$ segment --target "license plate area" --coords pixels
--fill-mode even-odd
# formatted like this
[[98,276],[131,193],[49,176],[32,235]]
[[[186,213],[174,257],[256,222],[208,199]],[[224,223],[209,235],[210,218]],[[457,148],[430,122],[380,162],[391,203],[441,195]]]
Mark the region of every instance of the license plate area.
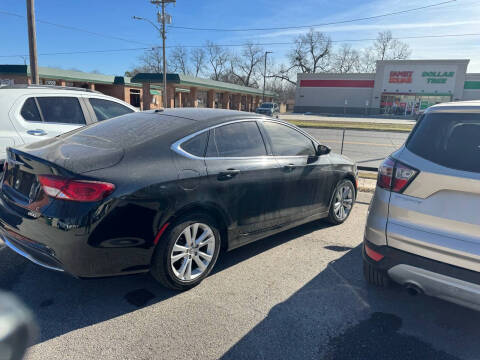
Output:
[[8,162],[4,173],[2,185],[2,189],[5,194],[17,203],[26,205],[35,199],[38,189],[37,190],[38,184],[35,174],[23,170],[23,166],[15,162],[12,163]]

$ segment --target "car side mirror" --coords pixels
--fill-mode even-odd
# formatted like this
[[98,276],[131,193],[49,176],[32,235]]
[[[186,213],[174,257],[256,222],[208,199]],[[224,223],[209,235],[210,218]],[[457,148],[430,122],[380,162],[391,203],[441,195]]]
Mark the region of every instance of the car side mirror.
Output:
[[331,151],[331,150],[328,146],[320,144],[317,148],[317,156],[326,155],[330,153]]

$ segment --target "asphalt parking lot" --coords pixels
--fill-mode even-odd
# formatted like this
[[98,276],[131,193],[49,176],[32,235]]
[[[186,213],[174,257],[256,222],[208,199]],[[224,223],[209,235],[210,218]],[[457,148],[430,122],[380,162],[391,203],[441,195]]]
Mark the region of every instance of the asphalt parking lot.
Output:
[[0,287],[16,293],[34,312],[41,330],[40,339],[30,349],[26,359],[296,359],[478,359],[480,351],[478,336],[480,313],[439,300],[422,296],[412,297],[398,286],[385,290],[367,286],[363,280],[361,268],[361,242],[370,195],[361,192],[353,213],[345,224],[335,227],[319,222],[314,222],[243,247],[221,256],[215,272],[199,286],[187,292],[180,293],[163,289],[147,275],[91,280],[77,280],[66,275],[45,270],[26,261],[6,249],[0,250]]

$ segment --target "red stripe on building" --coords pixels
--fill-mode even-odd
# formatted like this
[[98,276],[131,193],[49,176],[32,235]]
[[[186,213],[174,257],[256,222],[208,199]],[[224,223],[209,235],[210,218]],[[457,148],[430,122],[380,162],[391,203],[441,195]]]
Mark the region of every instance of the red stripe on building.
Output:
[[364,88],[374,88],[374,80],[300,80],[300,87],[343,87]]

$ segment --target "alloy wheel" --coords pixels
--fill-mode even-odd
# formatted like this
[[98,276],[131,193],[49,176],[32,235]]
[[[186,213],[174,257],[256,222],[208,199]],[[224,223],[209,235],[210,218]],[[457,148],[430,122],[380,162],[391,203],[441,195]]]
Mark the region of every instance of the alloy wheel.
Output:
[[342,221],[347,218],[352,208],[353,204],[353,191],[351,187],[347,185],[342,185],[337,189],[334,200],[334,213],[338,220]]
[[170,262],[172,270],[177,279],[183,281],[190,281],[196,279],[204,273],[212,260],[215,249],[215,236],[212,230],[208,225],[201,223],[193,223],[186,227],[177,238],[172,249],[170,257]]

